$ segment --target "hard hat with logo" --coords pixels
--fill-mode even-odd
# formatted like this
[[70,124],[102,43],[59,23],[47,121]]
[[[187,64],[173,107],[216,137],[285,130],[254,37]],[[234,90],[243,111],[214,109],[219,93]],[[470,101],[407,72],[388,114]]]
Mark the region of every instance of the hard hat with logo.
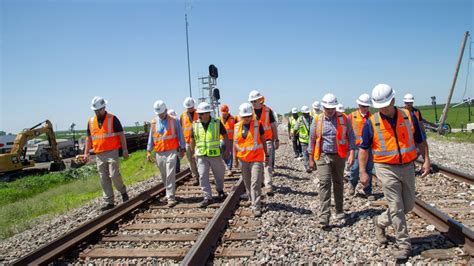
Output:
[[199,114],[204,113],[208,113],[212,112],[212,109],[209,103],[205,102],[200,102],[202,103],[199,103],[197,107],[197,111],[195,111]]
[[322,99],[321,103],[324,108],[330,108],[328,109],[335,108],[336,108],[338,104],[338,100],[337,100],[336,96],[330,93],[324,95]]
[[295,107],[293,107],[291,111],[292,114],[297,114],[298,113],[298,109]]
[[342,104],[338,104],[336,108],[336,111],[341,113],[345,112],[345,109],[343,105]]
[[157,115],[159,115],[165,112],[167,108],[166,107],[165,103],[161,100],[157,100],[156,102],[155,100],[154,106],[154,110]]
[[304,113],[310,113],[310,110],[308,106],[302,106],[301,108],[301,112]]
[[229,113],[229,108],[227,104],[223,104],[220,109],[223,114],[225,114]]
[[405,95],[403,99],[403,101],[409,103],[413,103],[414,101],[414,96],[411,94],[409,93]]
[[317,109],[315,110],[320,110],[321,106],[321,105],[319,101],[316,101],[312,103],[312,108]]
[[239,116],[241,117],[245,117],[253,115],[253,108],[251,104],[247,103],[244,103],[239,106]]
[[263,97],[263,95],[259,92],[255,90],[252,90],[249,94],[248,101],[250,102],[256,100],[257,100]]
[[363,94],[362,93],[356,101],[357,104],[364,106],[370,106],[370,101],[371,103],[370,96],[370,95],[366,93]]
[[186,108],[193,108],[195,105],[195,101],[194,99],[190,97],[186,97],[183,103],[183,106]]
[[174,109],[168,109],[167,114],[168,112],[168,115],[172,116],[174,119],[177,115]]
[[385,84],[379,84],[374,87],[374,88],[372,92],[372,102],[374,107],[377,108],[383,108],[389,106],[391,102],[395,95],[395,92],[389,85]]
[[107,101],[101,97],[100,96],[96,96],[92,99],[91,104],[91,109],[95,111],[100,109],[106,107]]

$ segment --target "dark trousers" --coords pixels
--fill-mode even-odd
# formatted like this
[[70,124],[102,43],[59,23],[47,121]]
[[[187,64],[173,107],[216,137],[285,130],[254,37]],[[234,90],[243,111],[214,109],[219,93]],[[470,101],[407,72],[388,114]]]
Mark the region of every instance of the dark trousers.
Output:
[[299,139],[299,137],[295,135],[293,135],[292,140],[293,148],[295,155],[296,156],[300,156],[300,154],[302,154],[301,142],[300,144]]

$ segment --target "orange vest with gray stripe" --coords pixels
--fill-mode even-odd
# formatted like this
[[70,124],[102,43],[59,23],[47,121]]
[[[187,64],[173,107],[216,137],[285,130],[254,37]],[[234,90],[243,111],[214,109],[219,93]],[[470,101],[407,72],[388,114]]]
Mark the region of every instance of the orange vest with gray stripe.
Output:
[[236,151],[236,157],[245,162],[263,162],[265,158],[265,154],[264,151],[259,129],[259,122],[254,119],[250,123],[248,133],[246,137],[247,138],[243,138],[242,130],[243,126],[243,121],[238,122],[235,126],[234,143]]
[[409,111],[401,109],[396,109],[397,113],[396,130],[393,130],[389,122],[381,118],[380,113],[374,114],[370,119],[373,127],[374,133],[372,144],[373,157],[373,161],[377,163],[392,164],[403,164],[411,162],[416,159],[417,155],[414,139],[414,127],[411,115],[410,116]]
[[[229,140],[233,140],[235,123],[236,123],[234,117],[229,114],[228,120],[224,122],[224,117],[223,119],[222,115],[220,119],[225,128],[226,129]],[[222,135],[221,137],[220,135],[220,139],[223,139]]]
[[[359,111],[360,110],[355,110],[357,111],[352,112],[351,118],[351,122],[355,136],[355,142],[356,146],[359,146],[361,144],[362,140],[362,130],[364,125],[364,121],[362,116]],[[369,111],[367,114],[367,119],[369,119],[372,115]]]
[[103,122],[101,128],[99,128],[97,116],[91,117],[89,120],[89,128],[91,135],[92,145],[93,149],[96,154],[118,149],[121,148],[120,133],[115,133],[113,127],[113,123],[115,116],[111,114],[107,113]]
[[194,113],[192,122],[189,118],[188,111],[184,111],[181,115],[180,122],[181,120],[181,124],[183,131],[184,138],[186,143],[190,143],[191,141],[192,127],[193,121],[197,121],[198,120],[198,116],[196,110]]
[[[347,125],[347,118],[344,114],[340,113],[336,113],[337,126],[336,127],[336,146],[338,155],[342,158],[346,158],[348,153],[348,145],[349,141],[347,135],[348,130]],[[323,123],[325,114],[323,113],[315,117],[316,142],[314,149],[314,160],[319,160],[321,152],[322,145]]]
[[[265,105],[263,105],[262,108],[262,112],[259,120],[262,124],[265,132],[264,137],[265,140],[271,140],[273,137],[273,132],[271,127],[270,118],[271,108]],[[256,120],[256,114],[254,114],[253,117],[254,120]]]
[[153,137],[154,149],[157,152],[162,152],[172,150],[176,150],[179,146],[179,142],[176,127],[176,120],[168,115],[167,118],[167,128],[162,135],[160,134],[156,126],[156,118],[152,120],[151,125],[151,129],[153,133]]

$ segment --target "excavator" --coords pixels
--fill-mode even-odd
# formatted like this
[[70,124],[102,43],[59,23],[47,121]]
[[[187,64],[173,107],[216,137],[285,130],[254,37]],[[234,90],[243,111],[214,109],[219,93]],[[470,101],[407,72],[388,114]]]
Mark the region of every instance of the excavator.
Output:
[[53,159],[49,167],[49,171],[59,171],[65,169],[65,165],[59,153],[57,146],[56,138],[54,133],[52,123],[48,119],[30,128],[25,129],[16,136],[10,153],[0,154],[0,174],[6,174],[20,172],[25,168],[31,167],[35,165],[35,161],[26,159],[26,145],[28,140],[38,137],[42,134],[46,134],[50,145],[48,151],[51,155]]

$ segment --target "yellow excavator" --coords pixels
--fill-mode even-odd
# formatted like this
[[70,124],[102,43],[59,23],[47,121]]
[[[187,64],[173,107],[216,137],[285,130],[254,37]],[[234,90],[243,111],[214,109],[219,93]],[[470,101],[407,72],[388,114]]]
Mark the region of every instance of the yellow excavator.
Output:
[[0,154],[0,174],[17,172],[29,167],[35,166],[35,162],[26,158],[26,145],[28,140],[38,137],[42,134],[46,134],[50,145],[47,151],[51,154],[53,161],[50,165],[49,170],[52,171],[59,171],[65,169],[65,165],[60,156],[58,149],[55,135],[53,129],[52,123],[48,120],[47,120],[34,126],[34,127],[25,129],[16,136],[12,149],[9,153]]

